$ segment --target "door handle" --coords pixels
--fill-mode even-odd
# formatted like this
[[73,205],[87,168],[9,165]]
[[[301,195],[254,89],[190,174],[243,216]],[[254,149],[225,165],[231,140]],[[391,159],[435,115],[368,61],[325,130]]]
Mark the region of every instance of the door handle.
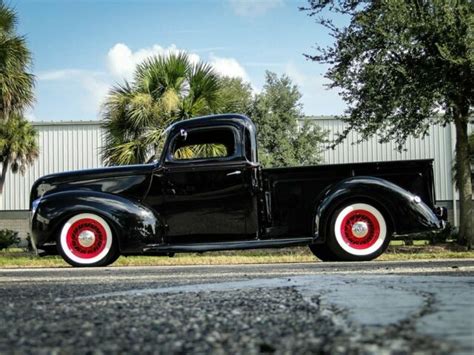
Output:
[[242,173],[240,170],[237,170],[226,174],[226,176],[239,175]]

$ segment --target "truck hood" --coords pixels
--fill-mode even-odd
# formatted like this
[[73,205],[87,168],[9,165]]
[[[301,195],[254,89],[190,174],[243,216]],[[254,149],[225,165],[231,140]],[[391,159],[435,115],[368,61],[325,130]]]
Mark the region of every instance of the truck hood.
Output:
[[150,184],[152,173],[156,166],[155,164],[142,164],[140,165],[133,165],[93,169],[73,171],[47,175],[40,178],[33,184],[30,197],[30,207],[32,201],[49,194],[67,190],[88,190],[104,192],[114,194],[123,194],[140,199],[146,188],[143,184]]

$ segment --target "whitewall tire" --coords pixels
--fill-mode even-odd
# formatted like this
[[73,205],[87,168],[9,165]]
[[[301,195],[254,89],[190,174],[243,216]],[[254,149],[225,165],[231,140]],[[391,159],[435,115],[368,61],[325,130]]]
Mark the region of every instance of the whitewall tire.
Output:
[[351,203],[341,208],[335,212],[331,221],[331,229],[328,242],[328,245],[332,252],[338,256],[340,260],[350,260],[357,261],[372,260],[384,252],[390,241],[391,233],[385,217],[381,211],[372,205],[367,203]]
[[68,219],[62,227],[59,237],[58,244],[59,252],[68,263],[74,266],[104,266],[108,264],[110,260],[114,260],[118,252],[117,248],[115,244],[112,231],[108,223],[101,217],[92,213],[80,213]]

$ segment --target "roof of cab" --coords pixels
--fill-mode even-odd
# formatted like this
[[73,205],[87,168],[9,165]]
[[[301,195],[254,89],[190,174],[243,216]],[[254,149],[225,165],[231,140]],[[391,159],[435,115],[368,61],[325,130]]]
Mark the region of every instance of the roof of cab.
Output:
[[170,130],[203,126],[207,126],[218,123],[234,123],[254,129],[254,124],[251,119],[246,116],[239,114],[235,114],[221,114],[204,116],[180,121],[176,122],[169,127]]

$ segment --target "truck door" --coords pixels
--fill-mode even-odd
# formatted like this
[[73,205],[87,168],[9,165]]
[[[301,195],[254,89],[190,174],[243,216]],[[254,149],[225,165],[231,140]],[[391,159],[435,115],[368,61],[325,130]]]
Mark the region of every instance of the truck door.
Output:
[[193,243],[216,242],[245,239],[246,229],[246,216],[251,200],[251,187],[245,180],[248,175],[246,171],[246,161],[241,159],[240,144],[240,131],[231,125],[225,126],[195,128],[186,131],[182,130],[170,139],[165,160],[165,168],[162,181],[163,186],[164,202],[162,213],[167,223],[166,242],[171,243]]

